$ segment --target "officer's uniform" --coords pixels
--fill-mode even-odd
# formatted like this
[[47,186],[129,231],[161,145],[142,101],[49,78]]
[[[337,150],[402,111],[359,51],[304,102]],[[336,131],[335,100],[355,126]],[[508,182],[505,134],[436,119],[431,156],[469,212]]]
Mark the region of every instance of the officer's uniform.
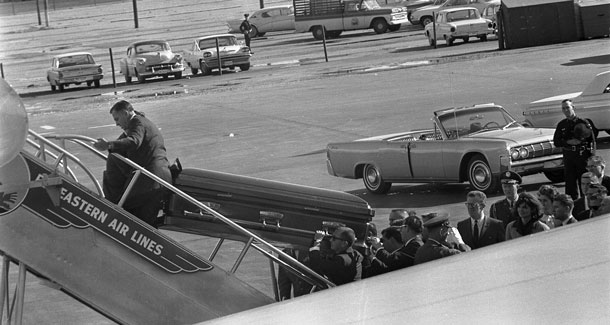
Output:
[[[555,146],[563,149],[563,158],[565,178],[565,193],[569,195],[575,200],[580,196],[580,176],[586,171],[587,159],[593,155],[595,139],[594,129],[592,121],[575,116],[570,118],[566,118],[560,121],[557,126],[554,134],[553,141]],[[577,139],[582,142],[578,145],[570,145],[567,141],[571,139]],[[582,136],[583,133],[589,136]]]
[[[489,216],[492,218],[497,219],[502,221],[505,229],[508,224],[516,219],[515,215],[512,213],[514,202],[511,203],[508,198],[504,198],[504,199],[497,201],[490,206]],[[506,171],[501,174],[500,179],[501,184],[515,184],[520,185],[522,182],[522,178],[516,173],[512,171]]]

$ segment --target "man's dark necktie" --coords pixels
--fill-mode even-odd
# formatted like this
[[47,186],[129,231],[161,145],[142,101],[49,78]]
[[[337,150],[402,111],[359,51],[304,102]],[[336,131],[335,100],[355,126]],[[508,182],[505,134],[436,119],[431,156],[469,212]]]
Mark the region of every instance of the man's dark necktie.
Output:
[[476,247],[477,245],[478,247],[479,234],[478,221],[475,220],[474,228],[473,233],[473,241]]

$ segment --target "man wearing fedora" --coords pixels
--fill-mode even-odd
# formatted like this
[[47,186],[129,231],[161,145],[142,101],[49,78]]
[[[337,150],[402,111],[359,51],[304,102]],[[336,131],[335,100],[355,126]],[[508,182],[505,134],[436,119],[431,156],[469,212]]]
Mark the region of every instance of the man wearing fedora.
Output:
[[462,253],[472,249],[464,243],[458,230],[450,225],[448,213],[431,213],[421,217],[425,220],[424,225],[424,234],[425,244],[418,249],[414,260],[414,264],[419,264],[445,257]]

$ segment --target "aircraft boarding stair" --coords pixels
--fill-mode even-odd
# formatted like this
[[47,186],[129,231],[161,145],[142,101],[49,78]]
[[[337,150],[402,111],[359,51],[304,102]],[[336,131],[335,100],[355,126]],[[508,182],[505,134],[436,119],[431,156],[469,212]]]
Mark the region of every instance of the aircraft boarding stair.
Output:
[[[123,324],[188,324],[207,320],[272,303],[273,299],[237,277],[235,273],[249,248],[254,248],[271,261],[272,270],[275,262],[319,289],[335,286],[261,237],[273,233],[270,238],[287,246],[299,246],[313,231],[299,231],[297,225],[289,231],[300,236],[277,236],[279,223],[271,227],[263,225],[256,234],[230,219],[211,208],[212,204],[195,199],[178,188],[160,179],[121,156],[116,156],[136,169],[132,184],[140,177],[151,177],[171,191],[171,207],[165,210],[179,215],[166,215],[166,228],[218,237],[218,243],[207,259],[181,245],[164,232],[153,228],[127,212],[120,207],[129,192],[131,185],[117,206],[103,198],[101,187],[80,156],[83,150],[105,158],[89,144],[93,139],[78,136],[54,137],[59,144],[30,130],[24,148],[10,160],[0,154],[0,195],[4,197],[0,210],[0,255],[4,256],[0,291],[0,323],[6,307],[8,320],[20,324],[23,311],[26,270],[44,280],[114,321]],[[225,238],[232,238],[246,243],[230,271],[225,270],[212,262]],[[19,278],[11,302],[8,279],[9,261],[19,265]],[[352,222],[361,228],[373,215],[367,204]],[[219,232],[202,231],[204,220],[222,226]],[[15,141],[0,130],[0,149]],[[66,141],[79,145],[82,150],[75,153],[66,151]],[[223,208],[232,213],[230,197],[221,195]],[[336,192],[330,200],[354,199]],[[265,203],[276,215],[287,212],[273,208],[272,200]],[[307,188],[314,200],[326,201],[311,189]],[[3,116],[0,121],[4,128],[10,119]],[[0,109],[2,114],[8,111],[4,101]],[[197,213],[185,213],[184,207],[197,211]],[[295,189],[301,186],[273,184]],[[299,200],[292,200],[292,208],[298,205]],[[85,181],[76,174],[84,174]],[[8,90],[1,89],[4,96]]]

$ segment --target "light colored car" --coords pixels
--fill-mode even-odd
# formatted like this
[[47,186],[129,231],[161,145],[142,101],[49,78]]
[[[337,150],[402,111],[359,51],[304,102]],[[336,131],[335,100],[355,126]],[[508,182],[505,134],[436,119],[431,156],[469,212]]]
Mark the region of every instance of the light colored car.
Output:
[[478,10],[473,7],[463,7],[459,8],[446,9],[441,11],[436,14],[436,21],[425,26],[424,33],[432,47],[437,43],[438,39],[444,39],[448,46],[452,46],[455,39],[461,39],[465,42],[469,42],[470,37],[476,37],[483,41],[487,41],[487,36],[494,33],[493,23],[490,20],[482,18]]
[[366,189],[373,193],[387,193],[393,183],[455,183],[469,181],[472,189],[493,193],[499,188],[499,176],[504,172],[511,170],[524,176],[542,172],[553,182],[563,182],[563,163],[561,149],[553,146],[554,129],[522,127],[503,107],[493,104],[484,104],[467,107],[446,109],[434,112],[433,128],[372,137],[349,142],[331,143],[327,145],[327,166],[329,174],[334,176],[355,179],[362,178]]
[[442,3],[437,2],[433,5],[421,7],[411,13],[411,22],[415,24],[419,23],[420,24],[425,27],[428,24],[432,22],[433,18],[433,14],[445,9],[463,7],[472,7],[477,8],[479,12],[485,8],[488,4],[492,3],[496,3],[500,4],[501,0],[447,0],[445,1],[439,1]]
[[90,53],[86,52],[73,52],[54,56],[51,60],[51,66],[47,73],[47,80],[53,92],[58,88],[60,92],[66,87],[72,84],[78,85],[85,82],[90,87],[93,83],[98,89],[100,86],[100,81],[103,77],[103,71],[101,64],[97,64]]
[[171,75],[176,79],[180,79],[184,70],[183,59],[180,54],[173,53],[169,43],[163,40],[151,40],[147,41],[136,42],[129,45],[126,52],[126,56],[120,62],[120,71],[124,76],[126,83],[131,83],[133,77],[137,78],[140,83],[144,83],[147,78],[160,77],[167,78]]
[[[294,13],[293,6],[289,5],[284,5],[280,6],[272,6],[257,10],[250,14],[249,19],[252,28],[250,33],[250,37],[264,36],[267,32],[288,31],[294,31],[295,29]],[[239,19],[233,19],[226,22],[229,33],[241,33],[240,28],[243,18]]]
[[481,12],[481,17],[487,19],[488,19],[492,22],[494,30],[494,34],[497,34],[497,13],[500,9],[501,5],[500,3],[489,3]]
[[554,96],[538,100],[531,103],[524,109],[523,114],[526,120],[523,124],[531,126],[555,128],[557,125],[565,116],[562,111],[561,102],[566,99],[572,99],[575,108],[575,112],[579,117],[591,119],[598,130],[604,130],[610,133],[610,71],[606,71],[596,75],[583,91]]
[[185,62],[190,68],[192,73],[196,75],[200,70],[203,75],[210,74],[213,69],[219,69],[217,45],[220,53],[220,67],[234,69],[238,66],[242,72],[250,69],[250,61],[251,53],[249,48],[242,42],[237,40],[236,36],[231,34],[220,34],[218,35],[212,35],[198,38],[194,40],[189,51],[185,51]]

